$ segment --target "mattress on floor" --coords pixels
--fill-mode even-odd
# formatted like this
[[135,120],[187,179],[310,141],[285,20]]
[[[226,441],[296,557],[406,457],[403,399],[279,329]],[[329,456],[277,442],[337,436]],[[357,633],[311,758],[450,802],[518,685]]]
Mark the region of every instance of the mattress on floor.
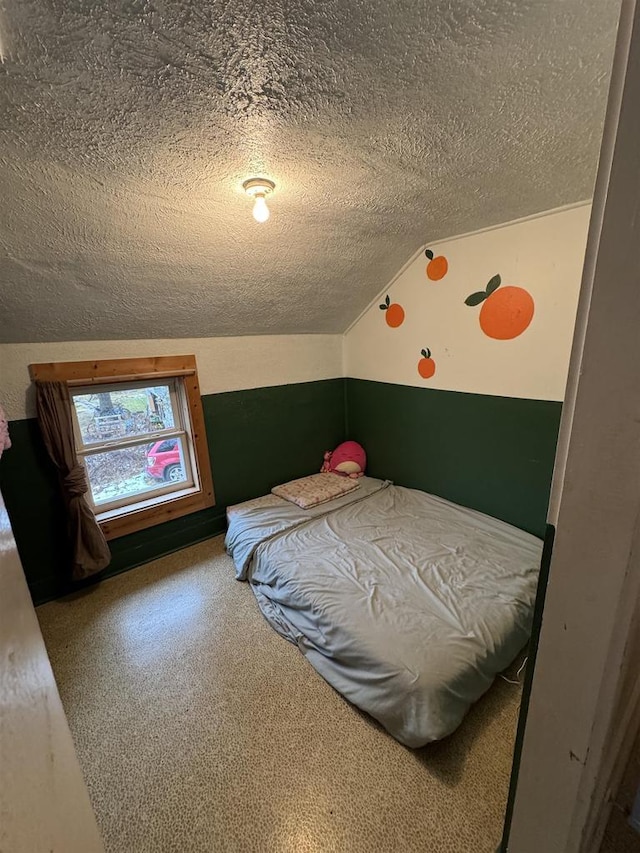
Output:
[[542,545],[541,540],[508,524],[428,494],[364,477],[358,491],[309,512],[272,496],[230,508],[226,547],[236,563],[237,577],[249,580],[263,613],[276,630],[297,645],[317,671],[347,699],[379,721],[392,736],[409,747],[419,747],[454,732],[471,705],[488,689],[497,673],[505,669],[529,639]]
[[228,553],[232,556],[236,569],[236,579],[247,580],[247,573],[254,553],[257,547],[270,538],[308,521],[325,515],[354,502],[362,500],[374,493],[391,485],[390,481],[384,481],[363,476],[359,481],[359,488],[343,496],[308,509],[304,509],[289,501],[273,494],[228,507],[227,512],[228,527],[225,544]]

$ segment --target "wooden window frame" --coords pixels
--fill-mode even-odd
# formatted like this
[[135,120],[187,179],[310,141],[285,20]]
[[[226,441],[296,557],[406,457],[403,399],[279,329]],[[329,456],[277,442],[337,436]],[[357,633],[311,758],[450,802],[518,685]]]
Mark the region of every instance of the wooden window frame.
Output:
[[199,486],[198,490],[186,489],[184,494],[177,493],[146,499],[142,497],[139,504],[126,511],[98,513],[96,517],[107,539],[114,539],[215,505],[213,483],[195,355],[146,357],[87,361],[31,364],[29,368],[31,381],[65,381],[71,389],[75,386],[87,386],[144,380],[153,381],[161,379],[177,378],[182,380],[190,423],[194,457],[192,461]]

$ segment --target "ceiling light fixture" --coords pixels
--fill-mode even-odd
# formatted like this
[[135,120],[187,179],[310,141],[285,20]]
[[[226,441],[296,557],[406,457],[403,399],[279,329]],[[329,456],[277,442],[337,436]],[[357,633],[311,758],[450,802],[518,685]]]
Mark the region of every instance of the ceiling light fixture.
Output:
[[263,178],[253,178],[247,180],[243,183],[243,187],[247,195],[255,200],[252,212],[255,220],[260,223],[265,222],[269,218],[270,212],[266,202],[266,196],[275,190],[275,183],[269,179]]

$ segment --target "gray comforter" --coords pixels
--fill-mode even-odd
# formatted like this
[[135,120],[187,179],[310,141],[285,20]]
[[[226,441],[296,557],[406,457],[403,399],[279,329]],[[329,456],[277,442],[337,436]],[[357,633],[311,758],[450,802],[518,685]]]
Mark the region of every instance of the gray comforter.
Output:
[[529,637],[542,545],[539,539],[505,523],[422,492],[363,477],[359,490],[309,512],[272,495],[230,508],[226,546],[236,565],[237,578],[249,580],[263,613],[275,629],[297,645],[317,671],[345,697],[379,721],[399,742],[415,748],[454,732],[470,706],[489,688],[496,674],[508,666]]

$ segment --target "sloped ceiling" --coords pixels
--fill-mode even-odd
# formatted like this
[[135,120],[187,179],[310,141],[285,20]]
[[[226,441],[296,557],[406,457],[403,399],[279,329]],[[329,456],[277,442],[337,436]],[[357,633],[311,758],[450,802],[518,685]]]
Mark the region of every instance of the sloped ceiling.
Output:
[[[0,0],[1,104],[0,341],[140,338],[342,331],[422,243],[590,197],[593,188],[619,3],[613,0],[264,0]],[[268,224],[254,223],[241,181],[258,173],[277,181]]]

